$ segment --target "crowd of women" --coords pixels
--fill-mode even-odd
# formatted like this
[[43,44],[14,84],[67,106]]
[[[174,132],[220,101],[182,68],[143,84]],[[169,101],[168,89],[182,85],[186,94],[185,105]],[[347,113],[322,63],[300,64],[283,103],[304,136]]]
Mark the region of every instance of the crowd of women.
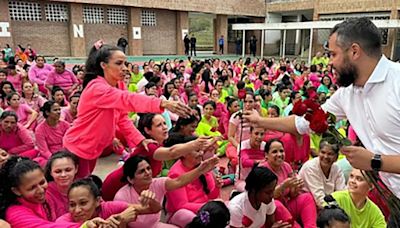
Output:
[[[196,60],[167,59],[159,63],[151,60],[141,65],[127,62],[124,53],[117,48],[98,41],[93,47],[85,65],[76,65],[70,71],[62,60],[49,64],[44,57],[35,54],[33,62],[1,52],[0,87],[0,210],[0,227],[228,227],[375,227],[386,227],[386,220],[389,216],[385,203],[380,201],[370,183],[365,179],[360,170],[353,169],[340,153],[340,148],[322,135],[313,134],[300,136],[256,127],[242,119],[243,111],[257,110],[261,116],[268,118],[291,115],[296,102],[312,98],[322,105],[338,88],[334,71],[324,57],[317,56],[310,67],[294,59],[238,59],[233,61],[216,59]],[[92,174],[98,157],[118,153],[122,164],[103,180]],[[355,144],[360,143],[347,121],[341,121],[335,127]],[[234,184],[230,199],[221,199],[221,187]],[[222,166],[217,157],[226,157],[229,161],[227,167]]]

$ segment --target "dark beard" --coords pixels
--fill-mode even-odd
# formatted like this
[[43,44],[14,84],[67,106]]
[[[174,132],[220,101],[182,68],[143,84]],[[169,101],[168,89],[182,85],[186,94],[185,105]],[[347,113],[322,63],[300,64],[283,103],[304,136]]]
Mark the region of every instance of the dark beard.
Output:
[[353,84],[355,80],[358,76],[358,72],[355,66],[349,63],[347,63],[339,70],[340,69],[336,69],[337,73],[337,84],[340,86],[347,87],[352,84]]

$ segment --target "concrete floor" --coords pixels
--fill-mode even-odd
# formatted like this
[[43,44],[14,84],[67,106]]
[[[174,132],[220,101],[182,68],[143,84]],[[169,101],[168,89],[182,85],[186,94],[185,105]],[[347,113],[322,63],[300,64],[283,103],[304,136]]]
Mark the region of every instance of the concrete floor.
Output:
[[[93,173],[98,176],[103,180],[104,180],[107,175],[112,171],[118,168],[118,164],[119,156],[115,154],[112,154],[112,155],[105,157],[99,159],[97,163],[96,167]],[[220,198],[226,201],[229,199],[229,195],[233,188],[233,186],[227,186],[222,189],[220,196]],[[219,166],[224,166],[226,167],[227,162],[227,158],[221,158],[220,161]]]

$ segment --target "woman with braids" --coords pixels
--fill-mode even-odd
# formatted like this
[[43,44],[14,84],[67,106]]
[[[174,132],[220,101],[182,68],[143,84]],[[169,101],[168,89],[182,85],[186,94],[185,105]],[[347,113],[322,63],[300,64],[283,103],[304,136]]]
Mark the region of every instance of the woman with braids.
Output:
[[[213,173],[212,170],[201,175],[190,183],[183,187],[167,192],[167,202],[166,207],[169,219],[169,223],[176,225],[180,227],[184,227],[191,222],[200,208],[210,200],[218,198],[223,183],[221,178]],[[193,149],[181,157],[171,168],[168,174],[168,177],[174,179],[186,174],[197,168],[202,163],[204,152],[200,150]]]
[[[77,228],[82,226],[80,224],[64,222],[59,223],[55,223],[56,218],[55,211],[50,207],[46,197],[46,190],[48,186],[44,173],[39,164],[27,158],[15,156],[9,159],[0,171],[0,179],[4,181],[0,186],[0,219],[5,219],[13,227],[36,228],[34,227],[51,228]],[[93,228],[100,224],[105,224],[109,223],[99,218],[95,218],[84,223],[83,224],[84,226]]]
[[103,45],[101,40],[94,45],[89,54],[86,64],[86,72],[83,83],[83,89],[78,107],[78,115],[73,125],[67,132],[63,141],[64,147],[79,157],[80,163],[78,177],[84,177],[89,175],[94,169],[97,160],[100,156],[105,148],[112,143],[117,126],[127,139],[132,140],[131,144],[138,145],[140,144],[148,146],[144,138],[128,118],[128,112],[147,113],[145,112],[162,113],[164,108],[183,116],[190,114],[190,109],[186,106],[178,102],[165,100],[141,95],[117,88],[118,82],[124,79],[124,74],[126,58],[125,54],[117,47],[108,45]]

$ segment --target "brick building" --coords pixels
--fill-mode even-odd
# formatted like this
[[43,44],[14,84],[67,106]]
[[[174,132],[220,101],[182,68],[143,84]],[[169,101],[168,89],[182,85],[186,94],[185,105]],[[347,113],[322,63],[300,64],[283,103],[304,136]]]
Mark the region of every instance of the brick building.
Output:
[[[108,43],[115,44],[121,36],[127,37],[129,44],[128,55],[177,54],[183,54],[184,50],[182,39],[184,34],[189,28],[189,12],[195,12],[206,13],[214,18],[214,40],[221,35],[228,36],[228,21],[233,19],[242,18],[250,22],[256,19],[259,21],[265,19],[265,0],[252,0],[245,4],[241,1],[235,0],[226,0],[222,1],[204,0],[104,0],[92,1],[82,0],[38,1],[22,0],[0,0],[0,45],[3,46],[7,43],[14,47],[19,44],[24,46],[29,43],[40,53],[51,56],[85,56],[94,42],[99,39],[103,39]],[[228,44],[224,48],[228,50]]]

